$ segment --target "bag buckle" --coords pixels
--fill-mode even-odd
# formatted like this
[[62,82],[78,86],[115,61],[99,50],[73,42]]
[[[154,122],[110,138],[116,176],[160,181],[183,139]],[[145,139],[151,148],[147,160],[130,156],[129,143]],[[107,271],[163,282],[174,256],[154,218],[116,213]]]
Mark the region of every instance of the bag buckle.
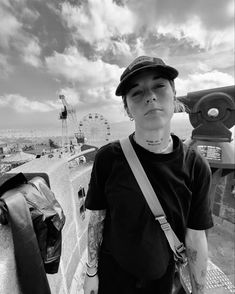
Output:
[[170,225],[167,221],[165,216],[163,215],[155,217],[155,221],[156,219],[159,223],[163,231],[167,231],[171,229],[170,226]]
[[187,260],[186,251],[185,247],[183,243],[182,243],[177,247],[175,247],[175,258],[176,262],[182,265],[186,265],[187,264]]

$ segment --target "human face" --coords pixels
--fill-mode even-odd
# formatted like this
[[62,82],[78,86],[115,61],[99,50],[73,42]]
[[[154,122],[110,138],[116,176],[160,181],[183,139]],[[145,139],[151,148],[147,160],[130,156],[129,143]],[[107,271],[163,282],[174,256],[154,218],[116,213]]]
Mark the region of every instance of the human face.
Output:
[[141,73],[136,76],[132,80],[130,84],[129,89],[126,95],[127,111],[130,116],[134,118],[136,126],[146,130],[154,130],[159,128],[163,128],[169,125],[174,112],[174,100],[175,92],[173,88],[168,80],[161,77],[153,70],[149,70]]

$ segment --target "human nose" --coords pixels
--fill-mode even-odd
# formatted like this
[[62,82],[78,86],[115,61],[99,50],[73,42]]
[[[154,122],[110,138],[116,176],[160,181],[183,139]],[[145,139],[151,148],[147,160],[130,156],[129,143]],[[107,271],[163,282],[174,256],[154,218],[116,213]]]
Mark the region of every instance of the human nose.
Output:
[[146,104],[152,103],[157,101],[157,98],[155,94],[151,92],[149,92],[148,94],[147,92],[146,99],[145,100]]

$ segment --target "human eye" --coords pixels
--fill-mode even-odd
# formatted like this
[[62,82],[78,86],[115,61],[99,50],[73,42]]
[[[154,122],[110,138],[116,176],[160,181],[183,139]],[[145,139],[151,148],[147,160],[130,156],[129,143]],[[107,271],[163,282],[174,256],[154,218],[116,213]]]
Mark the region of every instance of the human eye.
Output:
[[137,98],[142,96],[143,95],[143,91],[145,91],[141,88],[143,87],[135,86],[137,87],[133,87],[129,92],[129,96],[132,98]]
[[137,90],[133,92],[131,96],[133,97],[137,97],[141,95],[143,92],[142,90]]
[[165,86],[165,84],[163,83],[158,84],[160,83],[155,84],[153,85],[153,89],[158,89],[166,87]]

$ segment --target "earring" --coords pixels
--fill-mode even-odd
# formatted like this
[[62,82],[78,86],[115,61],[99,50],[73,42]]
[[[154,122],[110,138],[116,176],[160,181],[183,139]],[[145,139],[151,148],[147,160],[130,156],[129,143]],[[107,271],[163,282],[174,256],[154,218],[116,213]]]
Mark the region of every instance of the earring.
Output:
[[130,119],[130,121],[134,121],[134,118],[133,117],[129,117]]

